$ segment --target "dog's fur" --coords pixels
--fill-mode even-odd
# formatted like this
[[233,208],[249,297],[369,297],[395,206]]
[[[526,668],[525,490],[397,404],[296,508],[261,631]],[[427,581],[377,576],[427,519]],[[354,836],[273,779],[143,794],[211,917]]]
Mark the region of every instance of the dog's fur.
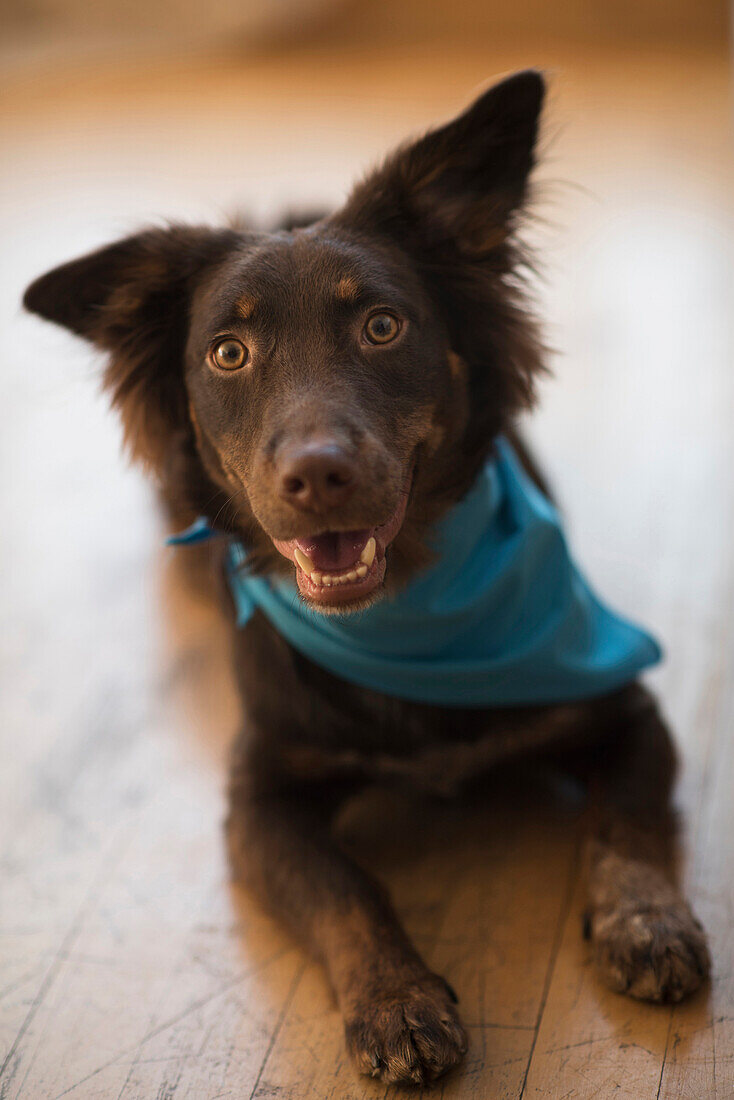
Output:
[[[293,565],[273,544],[324,531],[375,528],[394,512],[410,484],[409,502],[401,528],[385,552],[386,578],[355,607],[393,589],[429,560],[424,541],[429,526],[468,490],[499,432],[511,432],[515,416],[530,405],[543,356],[523,287],[524,256],[515,235],[527,197],[544,88],[541,75],[528,70],[489,89],[459,118],[398,151],[356,188],[341,211],[304,227],[294,224],[275,233],[179,227],[143,232],[44,275],[25,294],[26,307],[77,332],[110,353],[104,381],[120,411],[131,452],[152,470],[177,515],[201,515],[247,544],[253,569],[293,576]],[[347,1043],[360,1070],[388,1081],[429,1082],[460,1060],[467,1045],[451,988],[424,965],[379,886],[339,850],[330,834],[330,820],[343,799],[368,780],[404,778],[443,795],[456,793],[477,772],[526,752],[553,753],[590,781],[594,811],[589,819],[587,931],[601,975],[614,989],[653,1001],[678,1000],[699,986],[710,968],[704,933],[674,884],[674,818],[669,804],[676,763],[671,739],[648,692],[636,683],[612,696],[583,704],[494,710],[438,708],[384,697],[338,680],[296,653],[259,613],[234,638],[246,722],[232,765],[228,835],[233,867],[323,961],[345,1019]],[[281,492],[279,457],[289,445],[325,435],[349,458],[357,489],[347,500],[317,512],[296,508]],[[385,346],[368,345],[359,334],[365,318],[379,306],[400,317],[400,335]],[[250,349],[246,367],[225,373],[212,364],[210,348],[230,333]]]

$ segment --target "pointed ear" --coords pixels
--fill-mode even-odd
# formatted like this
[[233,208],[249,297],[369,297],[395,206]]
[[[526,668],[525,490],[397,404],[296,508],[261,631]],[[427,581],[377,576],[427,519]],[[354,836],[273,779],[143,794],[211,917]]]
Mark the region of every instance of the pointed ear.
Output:
[[183,375],[183,357],[187,335],[189,302],[197,277],[234,247],[239,237],[233,232],[175,226],[142,232],[54,269],[36,280],[26,291],[22,302],[27,309],[82,336],[111,354],[103,379],[122,415],[126,440],[134,455],[160,471],[174,435],[189,423]]
[[533,69],[516,73],[490,88],[457,118],[394,153],[384,164],[354,190],[344,209],[335,217],[337,222],[364,231],[384,233],[397,238],[411,251],[417,250],[430,260],[442,246],[454,252],[481,256],[503,240],[514,212],[521,206],[526,193],[528,177],[534,165],[538,124],[545,91],[543,76]]
[[539,117],[545,92],[543,77],[532,69],[514,75],[490,88],[463,115],[398,151],[354,190],[345,207],[331,219],[333,225],[364,238],[396,244],[415,266],[445,323],[450,347],[466,368],[470,413],[461,444],[463,455],[478,468],[498,432],[505,430],[516,414],[533,403],[535,378],[542,369],[543,348],[521,278],[527,263],[514,233],[527,193],[529,175],[534,165]]

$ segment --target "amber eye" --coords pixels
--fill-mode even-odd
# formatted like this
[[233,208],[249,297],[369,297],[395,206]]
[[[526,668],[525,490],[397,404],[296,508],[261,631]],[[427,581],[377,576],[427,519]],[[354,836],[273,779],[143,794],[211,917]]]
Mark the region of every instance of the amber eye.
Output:
[[221,341],[214,346],[212,353],[212,359],[215,365],[221,369],[229,371],[236,370],[244,365],[248,357],[247,349],[238,339],[228,338]]
[[379,312],[372,315],[367,321],[364,330],[364,334],[367,341],[373,344],[385,344],[395,339],[400,329],[400,324],[395,316],[386,312]]

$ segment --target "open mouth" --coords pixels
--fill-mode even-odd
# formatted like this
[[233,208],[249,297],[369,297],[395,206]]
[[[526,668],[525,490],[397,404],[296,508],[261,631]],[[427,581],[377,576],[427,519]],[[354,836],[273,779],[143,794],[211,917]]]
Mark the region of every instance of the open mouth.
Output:
[[301,594],[308,602],[327,608],[334,608],[361,601],[373,593],[383,582],[386,569],[385,551],[402,526],[408,499],[407,486],[395,510],[383,524],[372,528],[353,530],[327,531],[316,535],[287,540],[273,540],[276,549],[295,564],[297,585]]

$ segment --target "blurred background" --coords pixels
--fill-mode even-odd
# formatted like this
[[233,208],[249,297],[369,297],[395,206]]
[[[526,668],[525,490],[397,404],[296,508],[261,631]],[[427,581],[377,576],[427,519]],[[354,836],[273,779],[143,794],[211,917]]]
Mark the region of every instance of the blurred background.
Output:
[[336,205],[354,179],[396,142],[450,116],[496,76],[529,64],[546,69],[550,82],[534,215],[526,232],[541,261],[537,295],[554,369],[527,429],[551,475],[583,567],[610,601],[659,633],[669,658],[651,677],[675,726],[686,764],[678,800],[685,814],[689,887],[712,936],[716,966],[712,990],[685,1008],[656,1011],[618,999],[596,985],[578,934],[581,900],[574,806],[554,797],[517,797],[463,821],[449,810],[385,804],[345,825],[347,838],[382,873],[418,946],[458,989],[473,1041],[466,1070],[446,1084],[441,1096],[682,1098],[730,1100],[734,1092],[734,809],[734,626],[734,462],[732,89],[728,13],[724,0],[241,0],[4,0],[0,13],[0,516],[0,874],[0,1095],[11,1098],[279,1096],[291,1100],[384,1096],[373,1084],[355,1082],[344,1055],[337,1016],[318,968],[228,885],[220,835],[227,749],[239,722],[224,629],[212,604],[162,546],[163,525],[152,490],[120,453],[120,428],[98,392],[99,359],[82,343],[20,312],[22,288],[39,272],[148,222],[175,219],[220,223],[240,213],[269,224],[284,209]]

